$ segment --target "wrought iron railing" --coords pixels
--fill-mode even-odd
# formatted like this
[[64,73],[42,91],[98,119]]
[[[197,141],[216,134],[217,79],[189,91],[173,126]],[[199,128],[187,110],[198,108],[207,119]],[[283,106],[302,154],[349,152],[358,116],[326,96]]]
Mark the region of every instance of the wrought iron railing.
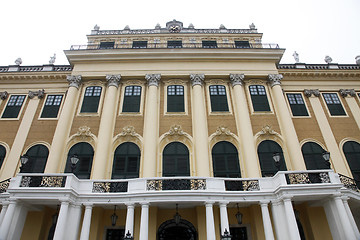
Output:
[[287,183],[288,184],[306,184],[325,183],[331,183],[330,179],[329,174],[328,172],[312,172],[310,173],[306,172],[303,172],[299,173],[286,173],[285,175]]
[[0,182],[0,193],[2,193],[6,192],[9,186],[10,182],[10,178],[5,180],[4,180]]
[[24,175],[26,176],[22,176],[20,187],[65,187],[66,179],[68,177],[64,176],[28,176]]
[[94,182],[93,185],[92,192],[95,193],[116,193],[127,192],[128,190],[128,182],[126,181],[123,181],[119,182]]
[[228,191],[258,191],[260,190],[259,181],[257,180],[225,180],[225,190]]
[[360,192],[359,185],[360,187],[360,182],[356,182],[354,179],[341,174],[338,174],[341,182],[344,186],[345,187],[351,190],[355,191]]
[[154,179],[152,180],[147,180],[147,191],[155,191],[174,190],[206,190],[206,180],[204,179]]

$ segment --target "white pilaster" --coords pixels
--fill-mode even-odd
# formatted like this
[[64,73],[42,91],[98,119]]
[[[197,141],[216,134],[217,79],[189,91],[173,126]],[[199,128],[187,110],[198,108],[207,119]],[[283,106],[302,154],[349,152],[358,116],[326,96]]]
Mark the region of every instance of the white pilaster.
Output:
[[66,229],[66,225],[68,212],[69,202],[67,201],[62,201],[57,222],[53,240],[63,240],[65,235]]
[[93,205],[91,204],[83,204],[85,205],[85,209],[82,226],[81,231],[80,240],[87,240],[89,239],[90,229],[92,213],[92,209]]
[[2,223],[2,222],[5,216],[9,203],[7,200],[6,202],[4,202],[2,203],[2,207],[0,215],[0,228]]
[[349,205],[348,202],[348,197],[342,197],[343,203],[345,208],[350,222],[354,231],[354,233],[356,237],[356,239],[360,239],[360,235],[359,230],[357,226],[354,218]]
[[2,223],[0,229],[0,240],[5,240],[9,239],[7,238],[11,224],[13,218],[14,212],[15,214],[15,209],[17,205],[16,201],[10,200],[10,202],[7,209]]
[[215,232],[214,218],[213,213],[213,202],[207,202],[205,203],[206,209],[206,224],[207,240],[214,240],[216,239]]
[[291,240],[300,240],[300,236],[293,208],[292,203],[290,198],[286,198],[283,200],[284,204],[286,217],[288,225],[288,228]]
[[340,95],[345,98],[346,101],[349,107],[354,119],[357,124],[358,128],[360,128],[360,108],[357,102],[356,97],[356,93],[354,89],[340,89]]
[[355,235],[354,230],[350,222],[347,212],[345,208],[342,200],[340,196],[335,196],[334,199],[338,214],[339,214],[340,221],[342,225],[344,231],[343,231],[345,235],[345,239],[350,240],[355,240],[357,239]]
[[268,203],[270,202],[264,201],[262,202],[260,202],[262,214],[264,230],[266,240],[274,240],[274,236],[272,226],[270,217],[268,209]]
[[228,202],[220,202],[219,205],[220,209],[220,213],[221,229],[221,235],[223,235],[225,231],[225,229],[229,232],[230,232],[229,225],[227,209],[227,206]]
[[141,203],[141,216],[140,229],[140,233],[139,240],[148,240],[148,236],[149,218],[149,203]]
[[126,218],[125,233],[126,235],[129,231],[131,235],[134,236],[133,234],[134,222],[134,205],[133,203],[129,203],[128,205],[127,203],[127,214]]

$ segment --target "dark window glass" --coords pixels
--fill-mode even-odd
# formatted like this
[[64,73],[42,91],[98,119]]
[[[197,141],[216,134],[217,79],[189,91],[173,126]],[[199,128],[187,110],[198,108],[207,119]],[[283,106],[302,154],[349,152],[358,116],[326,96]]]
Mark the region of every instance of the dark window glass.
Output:
[[24,95],[11,95],[9,99],[6,107],[4,112],[2,116],[2,118],[17,118],[24,101],[26,96]]
[[202,47],[205,48],[217,48],[217,42],[215,41],[202,41]]
[[249,88],[252,102],[254,111],[270,111],[270,108],[267,97],[265,87],[261,85],[250,85]]
[[235,41],[235,47],[238,48],[250,48],[250,45],[248,41]]
[[360,144],[356,142],[352,141],[347,141],[343,146],[343,150],[354,179],[356,182],[358,188],[360,189]]
[[283,154],[282,149],[276,142],[269,140],[265,140],[260,143],[258,147],[258,156],[259,158],[262,175],[263,177],[267,177],[275,175],[278,170],[278,168],[275,164],[274,160],[273,159],[273,154],[276,153],[280,153],[281,158],[280,161],[279,170],[281,171],[285,171],[287,170],[286,165]]
[[116,43],[113,42],[100,42],[100,44],[99,48],[102,49],[112,49],[114,48],[114,44]]
[[190,176],[189,153],[187,147],[183,144],[179,142],[172,142],[165,147],[163,153],[163,177],[180,176]]
[[96,86],[92,86],[86,88],[84,97],[82,105],[81,112],[90,113],[96,113],[98,110],[99,103],[102,89],[102,87]]
[[57,118],[59,109],[60,107],[63,96],[61,95],[48,95],[41,115],[41,118]]
[[133,41],[133,45],[132,48],[147,48],[147,41]]
[[75,175],[80,179],[90,179],[92,164],[94,152],[92,146],[89,144],[84,142],[80,142],[71,147],[68,154],[65,170],[65,173],[70,173],[71,171],[71,165],[70,158],[75,154],[79,157],[79,161],[75,167],[74,172]]
[[1,168],[3,163],[6,155],[6,150],[4,146],[0,145],[0,170]]
[[239,163],[238,154],[236,147],[232,144],[228,142],[222,141],[224,142],[219,142],[215,144],[212,150],[212,154],[213,166],[214,177],[221,177],[240,178],[241,176]]
[[229,111],[228,106],[226,94],[226,90],[225,86],[219,85],[213,85],[209,87],[211,104],[211,109],[213,112],[216,111]]
[[28,155],[29,159],[29,160],[22,168],[22,173],[43,173],[45,168],[49,152],[47,147],[43,145],[39,144],[32,147],[28,150],[26,154]]
[[167,43],[167,47],[170,48],[182,48],[182,41],[180,40],[176,40],[178,41],[168,41]]
[[325,150],[319,145],[313,142],[306,142],[302,147],[302,152],[305,162],[307,170],[330,169],[329,168],[329,167],[322,156],[322,155]]
[[293,116],[308,116],[308,113],[306,108],[305,103],[303,99],[301,94],[286,94],[292,111]]
[[139,112],[140,110],[141,91],[141,87],[139,86],[127,86],[125,89],[124,97],[123,106],[122,112]]
[[346,114],[342,106],[341,102],[336,93],[323,93],[323,96],[327,105],[331,115],[333,116],[337,116],[346,115]]
[[104,239],[109,240],[123,240],[125,233],[125,229],[106,229],[106,238]]
[[184,112],[184,87],[180,85],[172,85],[167,87],[167,112]]
[[127,142],[120,145],[116,148],[114,155],[112,174],[112,179],[137,178],[139,177],[140,154],[140,150],[136,144]]

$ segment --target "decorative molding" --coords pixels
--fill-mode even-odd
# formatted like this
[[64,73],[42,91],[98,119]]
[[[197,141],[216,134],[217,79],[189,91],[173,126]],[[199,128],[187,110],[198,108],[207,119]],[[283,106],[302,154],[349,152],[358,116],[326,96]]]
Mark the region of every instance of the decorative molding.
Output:
[[168,135],[172,136],[175,135],[180,135],[178,136],[184,135],[184,134],[183,130],[182,130],[180,125],[172,125],[170,128],[169,133],[168,131]]
[[169,80],[165,82],[164,81],[165,85],[185,85],[186,83],[187,82],[180,79],[172,79],[170,80]]
[[266,83],[266,81],[259,79],[251,79],[246,81],[246,85],[265,85]]
[[320,95],[319,89],[305,89],[304,91],[304,95],[309,98],[310,97],[313,95],[315,97],[319,97]]
[[145,78],[147,81],[148,82],[148,86],[154,86],[158,87],[160,79],[161,79],[161,74],[147,74],[146,73]]
[[279,132],[278,134],[275,130],[273,130],[271,126],[267,125],[266,124],[258,134],[259,135],[266,135],[268,136],[273,135],[280,136]]
[[67,76],[67,80],[69,83],[69,87],[74,87],[78,89],[79,89],[79,87],[81,83],[82,78],[81,75],[69,75]]
[[339,92],[342,97],[344,97],[344,98],[349,96],[350,95],[351,97],[355,97],[356,95],[356,93],[354,89],[340,89]]
[[232,86],[233,87],[237,85],[243,86],[244,84],[244,79],[245,75],[243,74],[230,74],[230,79]]
[[134,137],[138,134],[135,132],[135,128],[132,126],[125,126],[122,131],[118,136],[124,137],[125,136],[132,136]]
[[3,91],[5,92],[0,92],[0,98],[1,100],[5,100],[8,96],[9,95],[7,91]]
[[281,85],[281,80],[283,79],[283,75],[281,74],[269,74],[268,77],[268,82],[269,82],[271,87],[273,87],[277,85]]
[[203,82],[204,82],[205,76],[204,74],[190,74],[190,78],[192,86],[198,85],[202,86]]
[[142,144],[142,137],[136,132],[134,127],[132,126],[125,126],[120,133],[116,135],[113,139],[113,141],[114,143],[120,139],[121,142],[126,142],[124,141],[132,142],[138,145],[139,148],[141,148]]
[[81,141],[89,141],[96,140],[96,136],[92,133],[90,127],[86,126],[80,126],[77,133],[76,133],[70,137],[70,140],[77,139]]
[[227,136],[231,135],[231,131],[225,126],[219,126],[216,131],[215,134],[217,136],[223,135],[227,135]]
[[44,97],[45,93],[44,89],[36,91],[30,91],[28,92],[28,96],[31,100],[32,99],[36,96],[40,99],[42,99]]
[[184,132],[180,125],[177,125],[175,124],[171,126],[168,132],[164,133],[160,138],[160,144],[164,139],[166,143],[164,146],[168,143],[173,141],[175,140],[179,141],[183,143],[189,147],[192,145],[192,138],[188,133]]
[[117,75],[106,75],[106,79],[108,84],[108,87],[112,86],[116,86],[114,87],[118,88],[121,78],[121,75],[119,74]]
[[229,130],[228,127],[222,125],[218,127],[217,127],[216,131],[212,134],[209,137],[209,141],[212,148],[217,142],[222,141],[228,141],[235,145],[236,147],[239,144],[237,135],[236,135]]
[[207,80],[206,83],[208,85],[227,85],[228,81],[226,81],[222,79],[210,79],[212,80]]

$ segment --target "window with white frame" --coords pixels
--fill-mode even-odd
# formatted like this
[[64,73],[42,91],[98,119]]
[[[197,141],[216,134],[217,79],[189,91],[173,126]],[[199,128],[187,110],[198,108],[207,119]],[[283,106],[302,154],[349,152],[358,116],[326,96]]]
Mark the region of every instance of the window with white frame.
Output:
[[48,95],[46,99],[45,104],[42,111],[41,118],[57,118],[60,107],[62,101],[63,95]]
[[309,116],[305,103],[301,94],[295,93],[290,93],[286,94],[292,113],[293,116]]
[[323,93],[323,96],[328,108],[331,115],[334,116],[342,116],[346,115],[345,111],[337,94],[335,93]]
[[17,118],[18,116],[25,99],[26,96],[24,95],[11,95],[9,99],[6,107],[4,112],[3,113],[2,118]]

